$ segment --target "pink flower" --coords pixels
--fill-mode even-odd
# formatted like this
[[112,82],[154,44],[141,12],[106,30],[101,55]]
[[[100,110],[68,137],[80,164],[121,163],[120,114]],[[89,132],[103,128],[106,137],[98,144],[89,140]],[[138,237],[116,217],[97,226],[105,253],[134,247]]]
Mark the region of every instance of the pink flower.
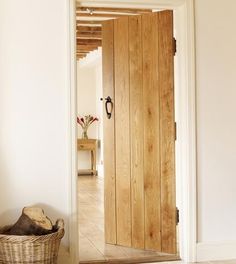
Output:
[[95,121],[99,121],[99,120],[96,116],[95,119],[94,117],[91,123],[91,124]]
[[87,130],[90,125],[95,121],[98,121],[98,118],[96,117],[94,117],[90,115],[86,115],[86,116],[79,118],[81,117],[77,117],[77,123],[84,129],[82,130]]

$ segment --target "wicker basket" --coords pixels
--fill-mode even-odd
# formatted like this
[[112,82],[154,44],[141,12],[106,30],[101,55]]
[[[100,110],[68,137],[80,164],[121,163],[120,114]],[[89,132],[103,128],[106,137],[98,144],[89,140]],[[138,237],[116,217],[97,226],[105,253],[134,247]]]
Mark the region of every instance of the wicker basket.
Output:
[[54,233],[46,235],[38,236],[25,236],[3,235],[0,234],[0,263],[3,264],[18,264],[16,263],[22,264],[27,263],[34,264],[56,264],[57,262],[58,253],[61,239],[64,235],[64,221],[60,218],[57,223],[58,230]]

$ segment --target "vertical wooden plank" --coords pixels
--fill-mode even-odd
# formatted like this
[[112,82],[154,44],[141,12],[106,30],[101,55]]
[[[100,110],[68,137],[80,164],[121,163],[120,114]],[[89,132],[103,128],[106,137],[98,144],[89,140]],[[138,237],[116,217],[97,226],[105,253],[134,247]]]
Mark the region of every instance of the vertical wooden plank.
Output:
[[174,121],[175,123],[174,114],[174,68],[173,45],[173,11],[163,11],[157,13],[159,28],[159,47],[160,51],[159,56],[159,76],[160,98],[160,124],[161,146],[160,150],[161,152],[161,220],[162,225],[161,227],[162,233],[162,252],[171,253],[176,254],[176,203],[175,170],[175,134]]
[[[104,110],[103,120],[104,126],[104,191],[104,205],[105,239],[106,243],[116,244],[117,241],[116,236],[116,188],[115,165],[115,113],[115,109],[113,109],[113,113],[111,119],[108,119],[106,115],[105,108]],[[110,96],[115,103],[114,82],[114,41],[113,37],[114,31],[114,23],[111,19],[110,21],[104,22],[102,29],[102,51],[103,73],[103,98]]]
[[131,16],[129,19],[129,59],[130,81],[130,132],[131,154],[131,195],[132,215],[131,213],[132,221],[132,247],[137,248],[144,248],[144,188],[143,165],[143,103],[142,74],[142,47],[141,16]]
[[130,191],[130,135],[129,112],[129,65],[128,60],[129,56],[128,51],[128,16],[114,21],[114,38],[115,78],[115,87],[116,109],[115,131],[116,137],[116,192],[117,226],[117,244],[125,246],[131,246],[131,214]]
[[160,175],[160,140],[159,133],[160,129],[159,124],[159,102],[160,104],[158,81],[158,29],[156,12],[152,14],[142,15],[143,57],[143,93],[144,115],[143,126],[144,124],[144,184],[145,206],[145,248],[161,251],[161,236],[160,205],[161,194],[160,189],[161,180]]

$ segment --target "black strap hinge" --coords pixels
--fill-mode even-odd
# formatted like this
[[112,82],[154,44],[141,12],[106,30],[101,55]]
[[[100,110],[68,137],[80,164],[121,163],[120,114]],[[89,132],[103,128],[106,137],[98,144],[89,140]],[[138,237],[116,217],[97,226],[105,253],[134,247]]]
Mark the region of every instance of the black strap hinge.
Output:
[[176,206],[176,225],[180,224],[179,223],[179,210]]
[[175,57],[177,50],[177,42],[175,38],[173,38],[173,54]]

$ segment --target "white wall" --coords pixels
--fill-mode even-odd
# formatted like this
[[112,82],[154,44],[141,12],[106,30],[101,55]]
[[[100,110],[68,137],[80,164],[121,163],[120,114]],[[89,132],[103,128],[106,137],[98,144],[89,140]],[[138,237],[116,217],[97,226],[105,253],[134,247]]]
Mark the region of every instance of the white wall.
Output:
[[[94,138],[99,140],[97,158],[97,166],[101,165],[102,161],[102,156],[101,143],[103,134],[102,129],[102,106],[103,104],[100,98],[102,98],[102,63],[101,48],[88,54],[85,58],[78,61],[77,66],[77,79],[78,111],[78,116],[91,115],[95,116],[99,118],[99,122],[94,122],[88,129],[88,138]],[[91,164],[90,157],[90,153],[86,151],[87,152],[80,151],[78,154],[78,169],[86,169],[90,168]],[[81,138],[82,133],[82,129],[80,125],[78,125],[78,138]]]
[[66,221],[66,238],[68,235],[69,193],[68,182],[69,178],[68,161],[68,113],[67,98],[68,94],[67,71],[67,36],[66,32],[67,20],[66,0],[0,0],[0,7],[0,127],[0,225],[10,224],[16,220],[24,206],[35,204],[40,204],[51,218],[63,217]]
[[[212,254],[207,258],[229,258],[236,257],[236,149],[236,72],[236,36],[235,32],[236,18],[235,14],[236,6],[236,0],[195,0],[196,16],[196,38],[197,94],[197,145],[198,151],[197,155],[198,161],[197,171],[198,181],[198,236],[200,260],[206,249],[212,250]],[[235,252],[233,255],[229,253]]]

